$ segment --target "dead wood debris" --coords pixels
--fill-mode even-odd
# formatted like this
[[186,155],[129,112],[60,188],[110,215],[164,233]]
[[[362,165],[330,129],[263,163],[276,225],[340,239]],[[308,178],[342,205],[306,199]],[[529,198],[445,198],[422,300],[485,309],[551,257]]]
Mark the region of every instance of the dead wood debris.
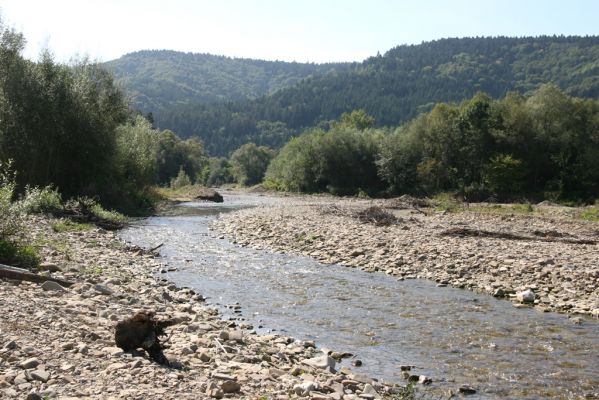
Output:
[[544,232],[538,231],[534,231],[532,236],[528,236],[506,232],[499,232],[482,230],[459,227],[447,229],[439,234],[442,236],[465,237],[472,237],[489,238],[524,241],[534,241],[557,242],[576,244],[584,244],[593,245],[598,243],[594,240],[572,238],[555,231]]
[[38,283],[43,283],[47,281],[52,281],[57,283],[64,287],[70,287],[74,283],[62,279],[54,278],[46,276],[39,275],[25,269],[20,268],[6,265],[0,263],[0,278],[10,279],[22,281],[28,281]]
[[388,226],[393,225],[401,221],[394,215],[380,207],[377,206],[373,206],[357,213],[356,216],[361,222],[366,223],[371,223],[377,226]]
[[164,343],[160,338],[166,336],[165,329],[179,322],[175,320],[157,320],[153,311],[140,311],[132,317],[118,322],[115,329],[115,339],[116,345],[125,351],[134,351],[139,348],[144,349],[152,360],[162,365],[170,365],[169,361],[163,353]]

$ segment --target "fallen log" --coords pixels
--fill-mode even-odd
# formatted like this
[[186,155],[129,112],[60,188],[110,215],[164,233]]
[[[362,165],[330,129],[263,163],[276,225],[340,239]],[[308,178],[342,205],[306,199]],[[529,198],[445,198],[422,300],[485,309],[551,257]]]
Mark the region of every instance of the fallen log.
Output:
[[488,238],[524,241],[560,242],[562,243],[588,245],[594,245],[598,242],[594,240],[564,237],[555,233],[548,234],[544,236],[539,236],[539,231],[534,231],[535,237],[521,235],[508,232],[498,232],[475,229],[457,227],[448,229],[440,233],[441,236],[466,237],[473,237]]
[[29,281],[36,283],[43,283],[47,281],[52,281],[57,283],[64,287],[69,287],[74,284],[74,282],[70,282],[62,279],[45,276],[33,273],[25,269],[20,268],[6,265],[0,263],[0,278]]

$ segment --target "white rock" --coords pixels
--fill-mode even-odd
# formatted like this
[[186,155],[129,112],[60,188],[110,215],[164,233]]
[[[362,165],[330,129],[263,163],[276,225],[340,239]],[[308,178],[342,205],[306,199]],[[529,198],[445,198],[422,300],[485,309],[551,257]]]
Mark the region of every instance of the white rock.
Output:
[[302,361],[303,364],[317,368],[324,369],[331,371],[334,371],[335,366],[336,362],[333,358],[325,355],[309,359],[307,359]]
[[41,381],[42,382],[46,382],[48,381],[50,377],[50,373],[44,370],[35,370],[30,373],[30,376],[35,380]]
[[516,299],[522,303],[533,303],[535,299],[535,294],[532,290],[528,289],[527,290],[520,292],[519,291],[516,295]]

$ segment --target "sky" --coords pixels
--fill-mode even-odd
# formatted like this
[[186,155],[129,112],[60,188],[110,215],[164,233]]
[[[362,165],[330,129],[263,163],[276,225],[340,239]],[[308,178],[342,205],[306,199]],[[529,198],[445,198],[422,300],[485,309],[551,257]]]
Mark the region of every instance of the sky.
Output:
[[448,37],[483,36],[535,36],[544,34],[583,35],[599,35],[599,0],[593,0],[353,0],[87,0],[0,0],[0,12],[5,24],[23,33],[28,43],[24,53],[27,58],[37,59],[42,49],[49,49],[58,62],[67,62],[74,57],[87,56],[94,60],[109,61],[130,52],[146,49],[169,49],[187,52],[208,53],[236,57],[304,62],[360,61],[401,44],[413,44]]

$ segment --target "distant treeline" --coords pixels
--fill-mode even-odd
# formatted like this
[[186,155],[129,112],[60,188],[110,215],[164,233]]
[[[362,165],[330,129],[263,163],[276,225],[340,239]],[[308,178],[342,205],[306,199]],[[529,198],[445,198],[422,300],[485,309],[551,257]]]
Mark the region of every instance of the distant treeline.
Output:
[[430,194],[445,191],[457,192],[469,201],[540,199],[589,201],[599,197],[599,101],[571,98],[553,85],[545,85],[528,96],[510,92],[504,99],[493,100],[482,92],[459,104],[442,103],[395,130],[373,128],[374,119],[362,110],[344,115],[339,123],[333,123],[329,129],[314,128],[287,143],[272,162],[266,171],[265,185],[282,190],[344,194],[388,195],[405,193]]
[[[525,94],[545,83],[552,83],[569,95],[585,98],[599,98],[599,37],[542,36],[538,37],[510,38],[506,37],[445,39],[414,45],[398,46],[381,56],[371,57],[362,63],[324,66],[319,69],[300,64],[262,65],[211,56],[143,52],[135,55],[136,69],[121,70],[120,80],[132,93],[143,98],[148,107],[144,112],[154,111],[157,126],[174,130],[183,137],[195,135],[201,138],[212,155],[227,156],[235,149],[247,142],[278,148],[304,129],[315,126],[327,127],[329,122],[338,119],[342,113],[362,108],[376,119],[376,126],[398,126],[433,108],[437,102],[460,102],[482,91],[494,98],[500,98],[513,91]],[[179,90],[171,82],[184,74],[180,86],[203,93],[223,94],[222,102],[186,95],[175,102],[168,93]],[[256,99],[254,94],[260,91],[247,89],[265,80],[265,71],[275,74],[270,88],[280,89]],[[254,71],[245,75],[234,71]],[[152,100],[158,106],[151,108]],[[242,93],[249,93],[244,100]]]

